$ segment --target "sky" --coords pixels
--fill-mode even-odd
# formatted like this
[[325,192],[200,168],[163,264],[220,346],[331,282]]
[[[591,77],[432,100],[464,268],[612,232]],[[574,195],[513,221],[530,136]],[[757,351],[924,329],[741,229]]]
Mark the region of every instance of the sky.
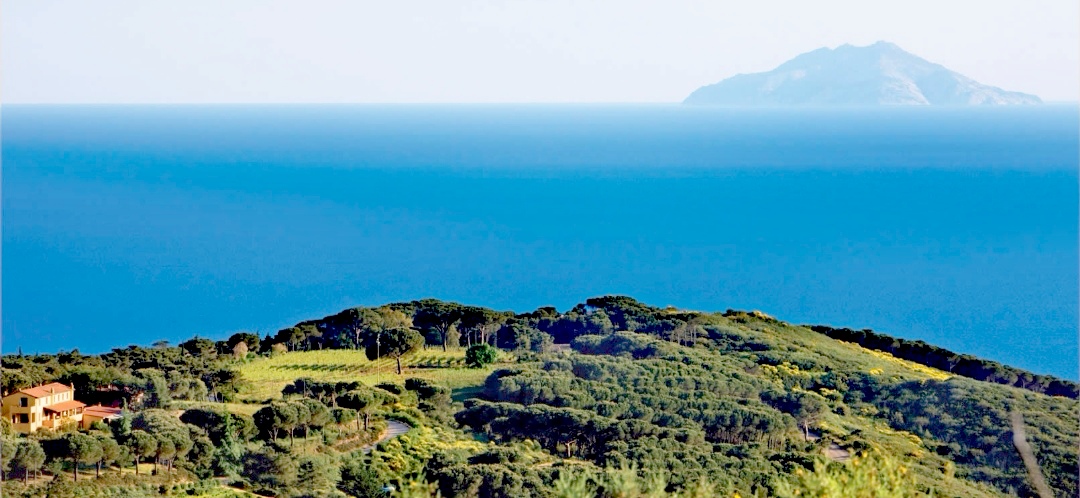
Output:
[[915,54],[990,85],[1035,94],[1048,101],[1078,101],[1080,77],[1080,2],[1069,0],[917,0],[882,2],[825,0],[780,2],[587,0],[496,1],[446,0],[359,1],[191,0],[168,2],[96,0],[7,0],[0,11],[0,101],[7,103],[250,103],[254,102],[443,103],[507,103],[679,102],[697,87],[740,73],[766,71],[799,54],[821,47],[890,41]]

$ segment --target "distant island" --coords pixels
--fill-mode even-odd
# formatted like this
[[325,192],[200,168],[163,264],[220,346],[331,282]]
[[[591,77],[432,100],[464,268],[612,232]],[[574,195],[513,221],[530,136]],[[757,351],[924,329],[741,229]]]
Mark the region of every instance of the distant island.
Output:
[[767,72],[736,75],[719,82],[699,88],[684,100],[683,104],[700,105],[754,106],[853,105],[1024,105],[1041,104],[1042,100],[1034,95],[1009,91],[983,84],[949,69],[912,54],[889,42],[880,41],[870,46],[858,47],[846,44],[835,49],[821,48],[798,56]]

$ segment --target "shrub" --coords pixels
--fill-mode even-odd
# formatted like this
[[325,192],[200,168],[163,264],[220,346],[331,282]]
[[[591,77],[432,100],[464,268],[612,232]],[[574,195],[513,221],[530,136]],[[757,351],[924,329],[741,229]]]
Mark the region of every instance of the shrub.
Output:
[[497,349],[490,345],[486,344],[478,344],[470,347],[466,352],[465,362],[467,367],[474,368],[481,368],[495,362],[498,354]]
[[401,385],[390,382],[383,382],[375,385],[374,387],[380,389],[398,396],[405,392],[405,388]]

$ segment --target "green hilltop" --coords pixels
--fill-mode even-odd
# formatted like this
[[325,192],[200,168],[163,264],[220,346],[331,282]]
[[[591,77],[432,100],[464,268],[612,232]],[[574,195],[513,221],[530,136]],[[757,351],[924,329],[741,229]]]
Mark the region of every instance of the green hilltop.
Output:
[[1077,384],[927,345],[861,330],[790,324],[756,311],[701,312],[650,306],[625,296],[603,296],[562,311],[547,307],[521,314],[430,299],[350,309],[262,336],[241,332],[221,341],[195,337],[178,345],[118,348],[106,354],[7,355],[2,358],[5,405],[18,390],[55,382],[74,386],[76,400],[123,407],[123,417],[115,421],[22,434],[7,416],[2,422],[3,496],[385,496],[499,497],[912,496],[916,497],[1077,496],[1080,435]]

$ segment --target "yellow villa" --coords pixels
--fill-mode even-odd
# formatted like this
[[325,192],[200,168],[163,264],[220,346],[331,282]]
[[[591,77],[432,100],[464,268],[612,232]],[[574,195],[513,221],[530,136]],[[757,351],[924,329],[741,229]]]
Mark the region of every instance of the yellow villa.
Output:
[[82,424],[84,403],[74,400],[74,387],[58,383],[51,383],[45,385],[19,390],[2,398],[0,413],[5,418],[11,421],[15,430],[22,433],[29,434],[41,428],[57,428],[66,424]]

